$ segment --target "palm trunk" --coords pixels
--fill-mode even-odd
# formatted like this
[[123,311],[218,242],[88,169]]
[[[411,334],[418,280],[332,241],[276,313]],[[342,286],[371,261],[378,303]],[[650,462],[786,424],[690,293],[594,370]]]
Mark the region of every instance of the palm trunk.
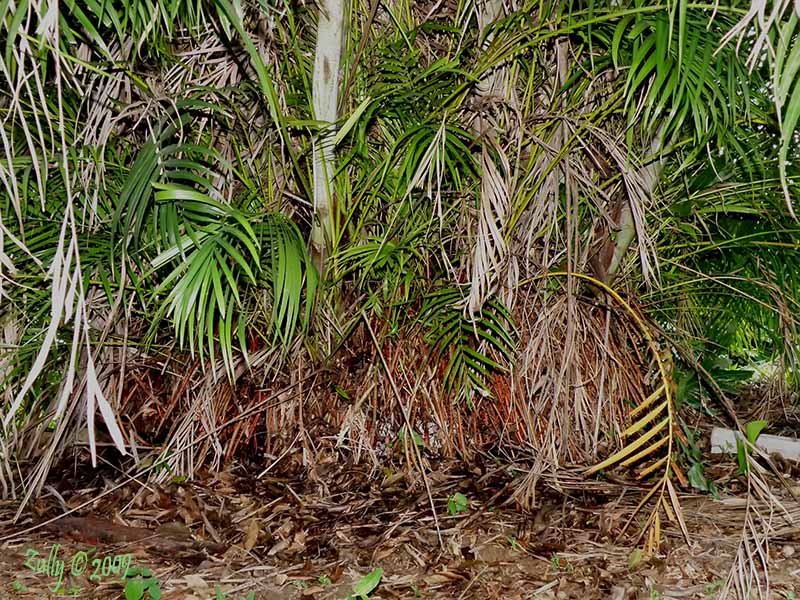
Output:
[[[612,216],[616,223],[613,237],[610,231],[605,232],[607,241],[603,244],[593,261],[593,266],[597,279],[611,286],[622,265],[624,257],[636,238],[636,227],[630,201],[627,197],[620,197],[612,211]],[[652,195],[659,180],[664,166],[660,156],[650,164],[640,169],[640,175],[648,192]],[[660,153],[663,145],[663,131],[659,131],[651,142],[650,147],[651,154]]]
[[314,219],[311,235],[311,252],[317,270],[323,275],[333,233],[332,219],[335,211],[333,177],[336,169],[332,140],[335,133],[334,124],[339,116],[337,111],[340,80],[340,71],[345,35],[345,22],[347,11],[347,0],[321,0],[312,87],[313,105],[316,120],[322,123],[323,129],[314,140],[313,151],[313,193]]
[[[489,295],[504,284],[503,300],[510,305],[513,297],[511,291],[517,282],[500,282],[508,256],[508,248],[503,235],[511,209],[510,166],[498,142],[498,133],[490,120],[481,115],[474,120],[473,129],[478,137],[483,140],[483,151],[476,158],[481,166],[481,185],[476,239],[471,254],[470,276],[471,284],[468,308],[469,315],[476,315]],[[505,107],[516,103],[509,90],[513,87],[508,83],[509,73],[505,67],[499,67],[483,77],[477,87],[476,94],[482,101],[493,102],[501,98]],[[492,24],[505,15],[503,0],[484,0],[476,4],[476,15],[481,35]],[[496,151],[498,158],[496,162],[490,150]],[[491,35],[486,41],[487,47],[491,39]],[[508,274],[517,272],[506,270]]]

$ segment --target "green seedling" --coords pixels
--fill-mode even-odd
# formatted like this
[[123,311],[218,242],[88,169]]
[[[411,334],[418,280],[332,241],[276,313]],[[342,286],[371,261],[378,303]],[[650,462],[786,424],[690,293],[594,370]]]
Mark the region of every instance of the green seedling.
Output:
[[299,589],[306,589],[309,587],[309,583],[307,581],[303,580],[294,580],[296,581],[292,581],[292,586],[293,585]]
[[327,586],[332,584],[332,581],[329,576],[325,575],[321,575],[318,579],[318,582],[320,585]]
[[705,586],[705,595],[710,598],[714,595],[721,589],[724,584],[724,582],[718,579],[709,584]]
[[[745,427],[746,438],[750,445],[754,445],[762,431],[768,426],[768,422],[764,420],[748,422]],[[751,449],[740,440],[737,440],[737,457],[740,475],[747,473],[749,469],[749,464],[747,458]]]
[[507,540],[512,550],[520,552],[524,552],[525,550],[518,540],[513,536],[507,536]]
[[335,384],[334,383],[333,388],[337,395],[339,395],[342,399],[346,401],[350,401],[351,399],[349,394],[344,389],[339,386]]
[[707,479],[704,472],[704,465],[700,462],[695,462],[689,469],[687,474],[690,485],[695,489],[702,491],[708,492],[716,499],[720,498],[713,481]]
[[[425,444],[423,439],[419,433],[414,430],[411,430],[411,436],[416,446],[420,448],[424,448]],[[395,443],[395,447],[396,446],[404,442],[405,438],[406,432],[405,426],[402,426],[398,432],[397,438]]]
[[641,548],[635,548],[631,553],[628,560],[628,566],[629,570],[635,570],[641,563],[644,557],[644,554]]
[[145,594],[148,594],[149,600],[161,600],[161,593],[158,580],[150,570],[146,568],[128,569],[125,575],[127,581],[124,590],[125,600],[142,600],[146,598]]
[[171,453],[169,453],[165,456],[156,458],[149,456],[143,459],[140,463],[140,468],[147,469],[147,468],[152,469],[154,473],[158,473],[164,471],[171,473],[173,472],[173,470],[168,463],[169,458],[171,457]]
[[448,512],[451,516],[455,516],[468,510],[469,502],[467,498],[463,493],[457,492],[448,498]]
[[559,571],[568,572],[568,573],[573,571],[573,566],[569,560],[559,557],[557,554],[553,554],[551,558],[551,567],[552,571],[557,572]]
[[17,580],[15,580],[12,584],[12,588],[14,592],[21,593],[25,593],[29,590],[28,589],[23,583]]
[[355,585],[353,589],[353,593],[347,597],[347,600],[368,600],[368,595],[377,588],[382,578],[384,570],[379,566],[370,573],[359,580]]

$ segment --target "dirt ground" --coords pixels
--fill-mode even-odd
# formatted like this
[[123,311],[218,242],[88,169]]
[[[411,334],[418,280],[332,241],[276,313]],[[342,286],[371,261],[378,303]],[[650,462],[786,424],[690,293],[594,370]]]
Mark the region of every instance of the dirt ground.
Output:
[[[256,470],[238,466],[187,482],[177,479],[163,486],[132,482],[99,498],[114,485],[111,472],[76,469],[49,485],[43,497],[31,502],[16,523],[11,523],[18,505],[10,500],[0,506],[0,594],[2,598],[125,598],[122,571],[151,570],[125,580],[152,581],[164,598],[179,600],[216,598],[245,599],[252,591],[255,599],[345,599],[362,578],[380,566],[384,573],[369,598],[518,599],[531,598],[622,599],[734,597],[733,592],[723,593],[731,573],[744,579],[757,575],[766,591],[762,559],[769,559],[769,598],[796,598],[800,592],[800,506],[787,488],[781,497],[785,511],[760,512],[762,519],[748,519],[744,491],[731,486],[717,499],[689,494],[680,497],[691,542],[687,545],[676,524],[664,524],[661,549],[651,558],[644,558],[628,536],[616,539],[641,496],[641,490],[610,483],[591,485],[572,477],[542,481],[534,510],[522,511],[511,498],[523,468],[486,462],[483,466],[438,465],[429,476],[430,497],[422,485],[410,486],[403,473],[369,473],[360,465],[336,465],[310,473],[300,468],[259,478]],[[744,524],[758,528],[768,521],[772,530],[763,557],[753,545],[741,545]],[[89,507],[33,531],[27,529],[97,497]],[[466,506],[451,501],[462,493]]]

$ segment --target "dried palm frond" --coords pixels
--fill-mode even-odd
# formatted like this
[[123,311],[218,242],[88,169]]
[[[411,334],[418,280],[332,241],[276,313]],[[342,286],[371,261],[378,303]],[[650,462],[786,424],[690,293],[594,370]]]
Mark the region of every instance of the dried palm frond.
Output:
[[[643,394],[644,383],[631,398],[635,399],[633,409],[626,410],[625,421],[632,422],[620,435],[621,448],[606,459],[585,471],[587,476],[616,465],[625,466],[639,465],[637,477],[643,479],[657,472],[661,473],[658,480],[644,496],[629,519],[628,524],[649,501],[653,508],[638,537],[646,536],[645,546],[648,552],[655,550],[661,539],[661,514],[678,523],[683,534],[688,537],[676,491],[671,479],[681,473],[674,459],[674,432],[676,427],[672,394],[673,384],[669,372],[669,358],[658,346],[650,329],[641,315],[615,291],[602,282],[585,275],[562,272],[552,272],[537,278],[544,283],[551,277],[575,277],[600,288],[611,297],[621,309],[622,313],[636,328],[636,333],[644,340],[646,348],[656,365],[656,377],[647,396]],[[564,432],[574,431],[574,421],[560,419],[561,411],[556,410],[554,403],[544,422],[548,437],[552,436],[554,431],[559,431],[561,444],[567,441]],[[569,362],[570,351],[566,348],[559,374],[564,377]],[[564,394],[561,390],[565,382],[549,384],[556,399]],[[582,411],[579,404],[575,404],[575,416],[592,414],[589,403]],[[559,449],[555,445],[550,453],[553,461],[557,464]],[[590,428],[582,425],[583,438],[587,439]],[[537,381],[542,382],[541,370],[537,369]],[[597,390],[598,397],[603,392]]]
[[720,593],[720,598],[734,597],[745,600],[755,597],[759,598],[770,598],[769,561],[770,552],[769,548],[770,540],[776,536],[782,522],[793,524],[793,515],[770,489],[770,485],[765,478],[767,472],[757,459],[758,455],[763,453],[748,440],[742,439],[747,449],[743,454],[746,462],[745,473],[747,478],[746,501],[740,538],[735,557],[724,586]]

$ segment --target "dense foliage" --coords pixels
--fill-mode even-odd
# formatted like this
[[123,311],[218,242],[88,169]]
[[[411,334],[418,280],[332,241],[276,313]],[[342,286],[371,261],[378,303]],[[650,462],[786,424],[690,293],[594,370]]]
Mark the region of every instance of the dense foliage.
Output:
[[[422,400],[446,445],[465,433],[446,424],[450,410],[496,415],[499,431],[517,414],[517,436],[493,441],[549,448],[547,456],[586,460],[624,427],[625,397],[649,397],[646,349],[628,314],[603,291],[603,285],[617,291],[669,350],[679,403],[742,381],[741,367],[779,365],[784,383],[797,382],[798,226],[791,216],[797,160],[793,144],[800,105],[798,22],[790,4],[776,3],[770,20],[748,11],[749,3],[622,2],[359,2],[346,11],[341,63],[332,63],[317,41],[319,8],[311,3],[196,0],[49,3],[27,0],[2,4],[3,57],[0,262],[3,487],[9,493],[17,456],[41,457],[28,490],[40,487],[55,456],[87,430],[94,457],[96,411],[119,449],[128,446],[138,407],[128,404],[135,370],[146,363],[173,377],[165,386],[188,398],[168,438],[174,441],[215,431],[236,397],[217,392],[330,363],[347,347],[364,346],[392,382],[382,408],[401,422],[424,418],[401,403],[436,390],[436,400]],[[316,120],[314,90],[319,66],[339,72],[336,124]],[[204,380],[181,387],[181,376],[199,374]],[[583,273],[580,280],[553,273]]]

